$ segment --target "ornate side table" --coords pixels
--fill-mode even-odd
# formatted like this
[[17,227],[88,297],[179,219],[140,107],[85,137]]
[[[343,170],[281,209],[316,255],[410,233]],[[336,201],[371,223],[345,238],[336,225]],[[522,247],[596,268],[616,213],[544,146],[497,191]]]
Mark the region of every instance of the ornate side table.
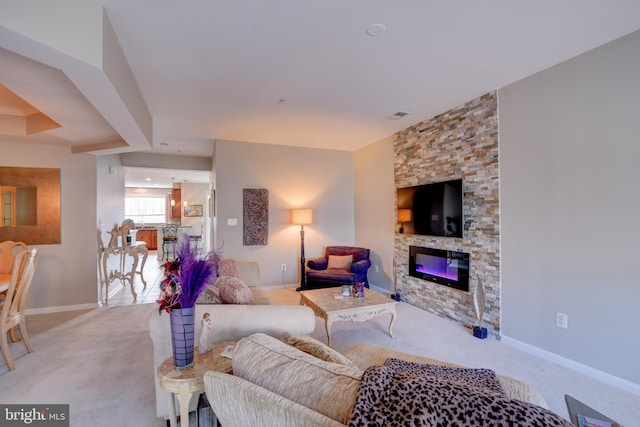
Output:
[[214,344],[211,351],[202,355],[197,352],[197,347],[194,353],[194,362],[192,367],[188,369],[180,371],[174,369],[173,361],[173,357],[168,358],[157,368],[157,373],[161,387],[168,392],[169,401],[170,421],[171,427],[177,427],[176,411],[174,395],[177,395],[180,408],[180,417],[182,426],[187,427],[189,418],[189,403],[193,394],[204,390],[203,376],[206,371],[216,371],[228,373],[232,373],[232,363],[231,359],[221,356],[222,351],[228,346],[236,343],[232,341],[222,341]]

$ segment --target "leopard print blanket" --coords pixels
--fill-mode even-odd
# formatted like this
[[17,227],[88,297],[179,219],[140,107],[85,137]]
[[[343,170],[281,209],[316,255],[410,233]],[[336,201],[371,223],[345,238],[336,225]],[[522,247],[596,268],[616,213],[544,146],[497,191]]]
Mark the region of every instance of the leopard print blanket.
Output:
[[455,368],[420,364],[393,359],[388,359],[383,366],[373,366],[367,369],[363,375],[356,403],[349,423],[349,427],[398,426],[553,426],[572,427],[569,422],[557,415],[541,407],[506,397],[495,372],[487,369],[477,369]]

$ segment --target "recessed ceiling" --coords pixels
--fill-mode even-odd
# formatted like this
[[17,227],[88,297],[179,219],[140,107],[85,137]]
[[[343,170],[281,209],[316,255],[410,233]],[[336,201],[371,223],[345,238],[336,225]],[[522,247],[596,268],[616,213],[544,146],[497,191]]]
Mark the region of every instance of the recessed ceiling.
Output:
[[[85,49],[89,57],[97,26],[82,20],[84,8],[96,7],[90,2],[67,9],[64,14],[49,16],[38,7],[18,2],[16,6],[0,5],[0,47],[6,50],[0,61],[1,82],[63,126],[50,134],[54,142],[71,146],[116,138],[129,143],[101,153],[163,150],[167,153],[210,156],[213,140],[243,141],[352,151],[390,136],[395,132],[634,31],[640,29],[640,2],[633,0],[589,1],[579,0],[515,2],[511,0],[460,1],[411,0],[396,2],[378,0],[322,1],[274,0],[183,2],[148,0],[101,0],[104,13],[116,37],[94,44],[102,48],[112,47],[115,39],[121,50],[95,53],[99,60],[71,57],[63,47]],[[22,61],[42,61],[62,69],[50,83],[66,88],[63,92],[37,96],[44,89],[24,67],[19,69],[7,60],[7,50],[25,57]],[[149,123],[132,132],[130,124],[139,119],[134,110],[142,104],[148,109]],[[132,75],[113,73],[111,60],[121,53]],[[77,114],[92,114],[92,118],[70,114],[69,89],[77,91],[73,100],[83,106]],[[35,40],[19,32],[25,28],[37,28],[40,36],[50,30],[53,37]],[[114,89],[117,78],[136,85],[135,90]],[[398,120],[385,120],[399,110],[412,113]],[[150,141],[131,148],[131,142],[142,135]],[[101,66],[103,72],[93,79],[85,77]],[[141,97],[133,103],[126,97],[138,93]],[[110,36],[107,25],[100,36]],[[64,18],[77,25],[62,25]]]

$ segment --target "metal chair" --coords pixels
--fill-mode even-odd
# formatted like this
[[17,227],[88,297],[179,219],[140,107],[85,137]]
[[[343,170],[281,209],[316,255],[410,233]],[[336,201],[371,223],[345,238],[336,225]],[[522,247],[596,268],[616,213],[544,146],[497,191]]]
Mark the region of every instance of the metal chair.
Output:
[[178,225],[168,225],[162,227],[163,239],[163,259],[169,260],[169,253],[168,248],[171,248],[173,258],[175,258],[175,247],[177,243],[178,239]]
[[38,248],[20,251],[16,256],[14,262],[11,281],[0,313],[0,346],[8,367],[11,370],[15,370],[15,364],[8,345],[8,334],[11,332],[12,341],[18,341],[13,332],[15,327],[19,326],[22,338],[27,348],[28,352],[33,352],[25,321],[25,312],[28,293],[35,272]]
[[195,244],[196,251],[199,253],[202,248],[203,229],[203,225],[201,223],[200,228],[200,233],[199,235],[195,235],[187,234],[187,236],[189,240],[190,247]]

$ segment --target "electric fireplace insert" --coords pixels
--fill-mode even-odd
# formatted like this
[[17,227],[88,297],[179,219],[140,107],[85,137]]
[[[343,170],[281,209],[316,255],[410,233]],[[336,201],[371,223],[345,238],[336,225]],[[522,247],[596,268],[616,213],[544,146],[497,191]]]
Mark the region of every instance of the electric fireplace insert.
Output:
[[410,246],[409,275],[418,278],[467,292],[469,291],[469,253],[436,249],[414,246]]

